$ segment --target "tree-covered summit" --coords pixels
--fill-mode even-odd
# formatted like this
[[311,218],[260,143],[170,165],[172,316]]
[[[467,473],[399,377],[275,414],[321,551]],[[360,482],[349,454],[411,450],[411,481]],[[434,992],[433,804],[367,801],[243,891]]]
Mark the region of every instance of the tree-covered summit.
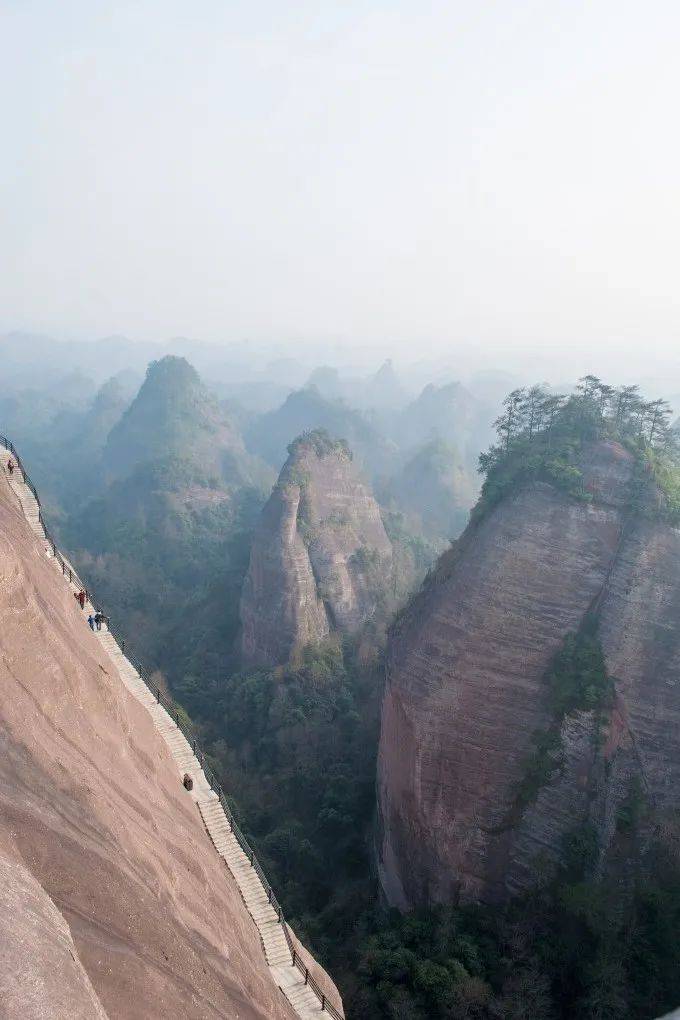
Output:
[[612,387],[591,374],[580,380],[573,394],[567,395],[554,392],[541,385],[513,390],[503,401],[503,412],[494,423],[498,440],[479,459],[479,471],[486,476],[479,504],[474,514],[478,517],[518,484],[533,479],[550,481],[578,498],[589,500],[589,494],[584,490],[579,455],[584,443],[607,439],[622,443],[656,483],[665,497],[665,511],[674,518],[680,515],[680,449],[677,432],[671,425],[671,408],[664,399],[646,400],[635,385]]
[[289,457],[294,457],[302,453],[306,450],[312,449],[319,458],[335,454],[345,459],[352,460],[352,453],[346,440],[333,437],[325,428],[319,427],[304,432],[292,441],[288,446]]

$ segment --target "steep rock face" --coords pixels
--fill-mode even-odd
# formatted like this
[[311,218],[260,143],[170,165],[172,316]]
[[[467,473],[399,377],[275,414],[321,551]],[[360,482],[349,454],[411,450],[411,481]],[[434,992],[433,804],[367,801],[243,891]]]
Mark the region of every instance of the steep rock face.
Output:
[[377,504],[358,474],[345,444],[330,440],[326,433],[314,432],[297,439],[262,515],[252,545],[250,564],[241,600],[242,656],[246,665],[271,665],[286,662],[297,649],[326,637],[333,630],[353,634],[375,613],[391,570],[392,548],[384,529]]
[[194,804],[183,789],[175,765],[148,712],[126,691],[113,665],[87,627],[73,595],[32,534],[4,477],[0,477],[0,796],[0,1013],[9,1020],[92,1018],[214,1020],[229,1018],[290,1020],[294,1014],[274,982],[265,961],[259,935],[228,872],[212,846]]
[[[581,469],[593,503],[576,502],[550,485],[535,483],[509,497],[465,533],[456,549],[441,561],[432,579],[395,629],[390,642],[379,759],[380,871],[387,900],[400,907],[455,898],[498,900],[531,884],[539,858],[555,863],[566,834],[586,818],[597,827],[603,866],[615,835],[617,812],[635,780],[640,783],[658,807],[678,805],[680,637],[680,532],[664,524],[646,518],[630,518],[626,508],[633,458],[617,444],[603,442],[586,449]],[[535,747],[533,736],[550,728],[552,718],[545,685],[546,670],[569,632],[577,631],[591,610],[597,609],[608,671],[616,681],[615,702],[603,724],[590,712],[574,712],[561,722],[562,768],[547,780],[531,803],[518,808],[517,793]],[[598,752],[597,727],[602,726],[604,753]]]

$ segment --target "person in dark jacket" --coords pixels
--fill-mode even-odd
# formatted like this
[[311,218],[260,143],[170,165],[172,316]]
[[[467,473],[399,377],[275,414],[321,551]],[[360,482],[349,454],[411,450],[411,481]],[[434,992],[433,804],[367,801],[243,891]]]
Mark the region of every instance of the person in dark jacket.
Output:
[[95,619],[94,617],[91,613],[88,617],[88,621],[87,621],[92,631],[96,630],[95,629]]

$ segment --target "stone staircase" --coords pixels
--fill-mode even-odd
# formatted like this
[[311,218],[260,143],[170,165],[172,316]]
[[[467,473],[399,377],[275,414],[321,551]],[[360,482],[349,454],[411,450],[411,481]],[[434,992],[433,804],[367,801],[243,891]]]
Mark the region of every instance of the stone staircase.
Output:
[[[177,766],[178,777],[191,776],[194,788],[186,794],[192,797],[218,854],[222,857],[238,888],[260,936],[264,954],[273,979],[298,1016],[304,1019],[343,1015],[338,1009],[317,994],[308,983],[306,973],[295,966],[295,962],[279,911],[274,907],[254,861],[247,856],[236,837],[218,795],[213,790],[191,745],[173,718],[159,702],[104,624],[101,630],[94,632],[114,664],[125,687],[145,707],[152,717],[156,728],[165,741]],[[55,565],[62,570],[54,555],[52,543],[45,534],[37,498],[26,483],[19,467],[10,475],[6,464],[13,456],[0,447],[0,462],[25,516],[33,531],[43,544],[46,555],[55,559]],[[74,593],[80,589],[80,583],[74,570],[72,582],[65,574],[65,581]],[[96,611],[88,600],[83,611],[83,625],[87,626],[87,617]]]

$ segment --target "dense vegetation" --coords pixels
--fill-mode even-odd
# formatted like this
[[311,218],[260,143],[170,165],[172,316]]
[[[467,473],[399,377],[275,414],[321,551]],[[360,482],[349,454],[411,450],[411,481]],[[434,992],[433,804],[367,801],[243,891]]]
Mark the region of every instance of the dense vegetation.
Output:
[[[680,945],[674,936],[680,925],[680,872],[677,861],[660,845],[647,850],[640,878],[627,903],[621,898],[620,874],[596,877],[597,833],[587,821],[577,821],[564,840],[562,865],[558,871],[537,862],[535,889],[502,909],[454,905],[402,915],[381,907],[372,860],[372,832],[380,689],[380,660],[360,643],[328,643],[306,653],[301,662],[276,670],[224,676],[209,688],[196,676],[175,689],[195,718],[202,719],[212,758],[229,790],[235,791],[235,808],[296,927],[328,967],[341,988],[349,1020],[567,1020],[576,1016],[592,1020],[657,1017],[680,1000]],[[597,636],[596,619],[590,617],[579,632],[568,636],[545,675],[546,695],[556,722],[543,748],[549,755],[529,762],[523,803],[527,804],[560,766],[559,725],[566,715],[579,711],[599,713],[608,705],[613,691]],[[641,791],[633,782],[616,818],[616,844],[623,857],[629,851],[647,808]]]
[[348,1016],[397,1020],[565,1020],[576,1017],[597,1020],[658,1017],[680,1001],[680,948],[677,937],[680,920],[680,880],[676,863],[656,847],[647,860],[650,877],[634,891],[628,907],[620,909],[620,889],[583,877],[594,847],[591,832],[577,828],[565,842],[565,864],[555,878],[503,910],[480,907],[447,907],[400,916],[396,912],[366,911],[356,920],[334,966],[347,968]]
[[296,666],[220,678],[207,689],[201,679],[188,675],[175,685],[175,693],[195,718],[202,719],[209,752],[228,789],[235,792],[236,809],[257,846],[264,865],[270,870],[290,912],[305,927],[310,919],[324,911],[340,889],[366,876],[366,850],[374,806],[374,782],[379,706],[378,659],[367,662],[365,643],[343,647],[333,640],[307,652]]
[[613,696],[613,683],[607,672],[603,653],[597,632],[598,621],[595,614],[587,616],[578,632],[567,634],[546,675],[547,702],[551,715],[550,727],[533,734],[534,751],[527,759],[525,773],[517,791],[516,802],[509,821],[513,824],[523,808],[534,800],[540,791],[559,771],[562,765],[562,725],[566,717],[576,712],[593,712],[595,733],[598,740],[604,709],[610,707]]
[[[680,1002],[680,881],[677,862],[659,845],[651,848],[631,899],[622,910],[619,887],[595,879],[596,834],[586,822],[576,823],[564,844],[563,863],[557,875],[537,871],[533,892],[503,909],[449,906],[402,916],[381,906],[373,863],[375,772],[382,684],[382,630],[372,629],[350,642],[330,641],[283,668],[241,673],[234,652],[241,587],[263,494],[242,455],[237,465],[202,455],[217,413],[204,399],[192,375],[176,416],[174,379],[162,378],[175,450],[169,457],[166,443],[146,442],[155,420],[151,412],[129,414],[112,439],[124,432],[115,466],[127,472],[94,500],[72,512],[62,527],[68,547],[81,550],[79,561],[95,591],[149,664],[159,667],[200,730],[202,741],[295,927],[327,965],[343,992],[348,1020],[492,1020],[605,1020],[654,1018]],[[649,512],[643,489],[652,478],[666,495],[662,513],[680,517],[680,487],[675,440],[663,401],[644,402],[634,386],[614,389],[589,376],[569,398],[538,387],[513,391],[505,400],[495,443],[480,461],[485,477],[477,519],[526,480],[548,480],[580,500],[590,500],[578,461],[584,443],[595,438],[617,439],[633,452],[639,465],[630,499],[631,509]],[[569,637],[544,678],[554,725],[537,736],[517,798],[518,811],[527,806],[560,766],[560,724],[574,711],[602,712],[612,693],[595,627],[591,622]],[[384,454],[371,426],[344,406],[305,390],[252,429],[274,461],[292,434],[322,424],[353,439],[378,462]],[[422,571],[433,556],[434,542],[412,534],[403,513],[396,507],[384,516],[397,564],[394,599],[406,594],[396,586],[413,566]],[[616,817],[616,838],[624,854],[647,811],[641,790],[632,783]],[[450,451],[438,442],[412,459],[417,470],[406,479],[410,494],[422,495],[424,458],[436,481],[455,465]],[[182,456],[187,422],[192,456]],[[138,465],[128,463],[132,446],[140,454]],[[196,426],[197,407],[206,422]],[[328,440],[314,432],[323,449]]]
[[135,634],[135,644],[145,661],[161,668],[171,680],[185,671],[217,671],[236,667],[234,647],[238,626],[238,602],[248,559],[252,530],[263,503],[263,494],[255,487],[243,487],[231,493],[188,459],[172,458],[138,466],[127,479],[112,483],[103,495],[89,502],[66,520],[61,529],[68,548],[74,550],[76,563],[103,604],[112,609],[125,632]]
[[589,500],[593,497],[584,486],[583,474],[579,466],[579,454],[585,442],[606,438],[620,441],[637,456],[640,468],[637,487],[631,490],[631,506],[640,509],[640,489],[646,472],[657,483],[665,495],[664,511],[674,520],[680,518],[680,476],[677,434],[669,425],[671,410],[664,400],[644,401],[636,386],[613,388],[593,376],[586,376],[580,383],[575,393],[569,396],[553,393],[540,386],[514,390],[503,402],[503,414],[496,420],[497,442],[479,459],[479,469],[486,476],[475,515],[477,520],[505,495],[527,480],[545,480],[562,488],[578,499]]

